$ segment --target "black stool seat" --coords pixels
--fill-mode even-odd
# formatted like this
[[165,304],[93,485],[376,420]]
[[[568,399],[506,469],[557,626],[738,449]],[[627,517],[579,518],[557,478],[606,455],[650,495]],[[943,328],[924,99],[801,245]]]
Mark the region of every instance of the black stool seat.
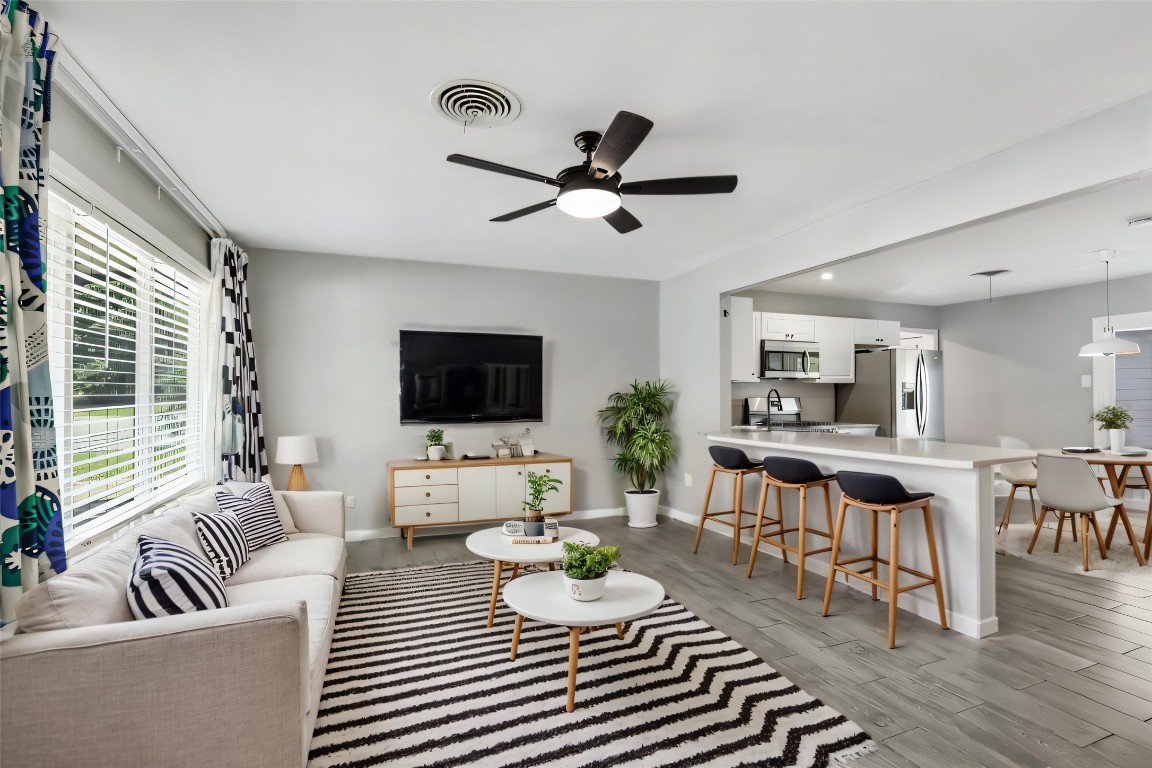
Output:
[[761,463],[748,458],[744,451],[733,447],[717,446],[709,446],[709,453],[714,463],[723,469],[730,470],[746,470],[759,468]]
[[836,472],[836,479],[843,493],[856,500],[875,505],[901,505],[932,498],[935,493],[927,492],[910,492],[894,477],[882,474],[847,471]]
[[782,483],[793,485],[809,484],[834,479],[835,475],[824,474],[815,463],[803,459],[784,457],[766,457],[763,461],[764,472],[772,478]]

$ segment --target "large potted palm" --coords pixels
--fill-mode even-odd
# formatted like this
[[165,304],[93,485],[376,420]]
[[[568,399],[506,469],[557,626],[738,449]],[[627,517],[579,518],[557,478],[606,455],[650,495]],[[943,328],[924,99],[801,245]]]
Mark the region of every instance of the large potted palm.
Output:
[[657,478],[675,455],[672,435],[664,421],[672,412],[671,386],[666,380],[642,382],[634,381],[629,391],[613,393],[609,396],[607,406],[599,411],[600,423],[605,430],[608,443],[619,450],[613,460],[616,471],[628,478],[634,487],[624,493],[630,527],[643,528],[657,526],[656,516],[659,504],[659,492],[654,487]]

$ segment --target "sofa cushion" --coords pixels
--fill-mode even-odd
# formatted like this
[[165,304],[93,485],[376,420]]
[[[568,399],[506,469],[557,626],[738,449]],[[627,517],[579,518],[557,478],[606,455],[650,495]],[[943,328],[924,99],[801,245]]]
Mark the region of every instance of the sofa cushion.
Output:
[[345,541],[341,538],[319,534],[294,534],[289,540],[251,552],[251,559],[237,571],[226,583],[230,586],[277,578],[318,575],[332,578],[342,576],[346,554]]
[[254,487],[241,497],[225,491],[216,492],[216,498],[220,511],[236,513],[242,526],[251,551],[270,544],[286,541],[284,529],[275,510],[270,487],[261,484]]
[[234,494],[242,496],[257,485],[267,485],[272,491],[272,496],[277,513],[286,534],[291,535],[299,532],[286,501],[281,492],[272,487],[270,476],[264,475],[261,483],[255,483],[239,481],[229,481],[225,483],[225,487]]
[[303,599],[307,607],[310,672],[314,672],[321,653],[327,649],[328,628],[334,606],[333,580],[326,576],[295,576],[234,585],[229,583],[226,588],[230,605],[237,606],[284,599]]
[[210,561],[222,579],[230,578],[250,557],[250,550],[240,520],[234,513],[220,512],[216,514],[203,515],[198,513],[193,514],[201,544]]
[[228,602],[223,581],[209,563],[189,548],[164,540],[143,535],[138,538],[137,551],[127,589],[130,608],[136,618],[142,619],[168,616],[226,607]]

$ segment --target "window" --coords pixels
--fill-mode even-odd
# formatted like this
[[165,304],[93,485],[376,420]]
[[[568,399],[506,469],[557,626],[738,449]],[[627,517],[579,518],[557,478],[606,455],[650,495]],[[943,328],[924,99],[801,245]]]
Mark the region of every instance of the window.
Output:
[[48,265],[48,325],[66,541],[94,536],[178,493],[205,480],[202,399],[206,353],[202,317],[208,279],[182,267],[98,209],[84,210],[49,192],[44,232]]
[[1118,337],[1136,342],[1142,351],[1135,355],[1115,355],[1115,372],[1116,404],[1129,412],[1134,417],[1126,438],[1126,445],[1140,447],[1152,447],[1152,330],[1117,331]]

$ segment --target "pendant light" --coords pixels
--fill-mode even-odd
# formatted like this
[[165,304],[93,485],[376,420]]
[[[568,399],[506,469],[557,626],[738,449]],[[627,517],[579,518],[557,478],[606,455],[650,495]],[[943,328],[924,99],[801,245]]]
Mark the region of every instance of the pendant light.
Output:
[[1140,346],[1133,341],[1116,338],[1110,317],[1110,305],[1109,284],[1110,280],[1109,267],[1110,262],[1115,256],[1115,250],[1102,250],[1097,253],[1101,261],[1105,262],[1106,272],[1106,323],[1102,339],[1082,346],[1078,356],[1106,356],[1133,354],[1140,354]]

